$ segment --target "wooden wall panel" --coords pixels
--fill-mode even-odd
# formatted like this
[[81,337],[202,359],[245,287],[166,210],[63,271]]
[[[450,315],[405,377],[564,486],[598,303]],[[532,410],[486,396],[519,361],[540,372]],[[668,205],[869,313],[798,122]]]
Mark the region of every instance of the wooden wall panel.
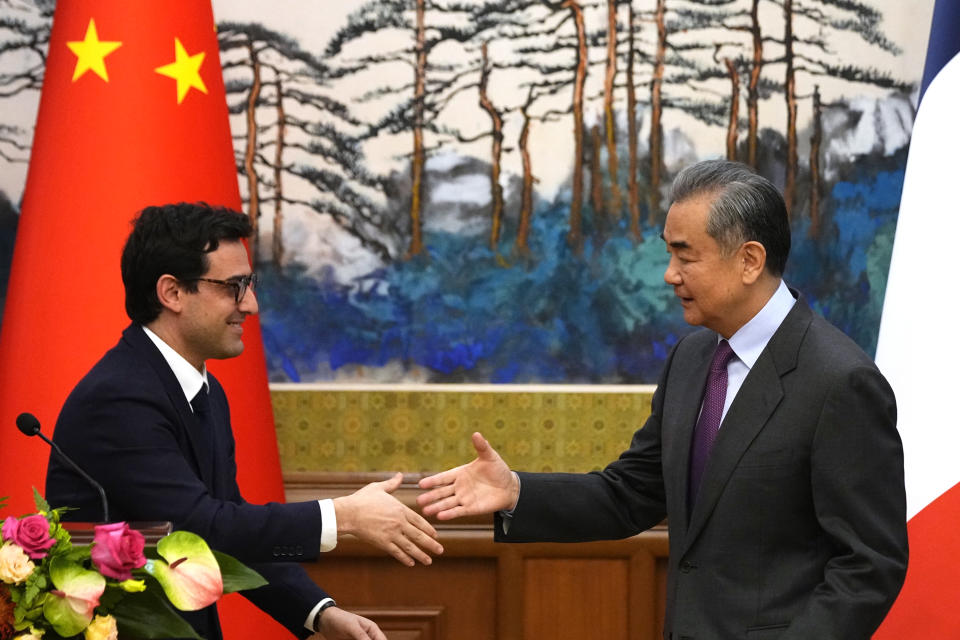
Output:
[[[631,640],[641,640],[645,638],[658,638],[662,635],[663,621],[665,610],[665,591],[667,564],[666,557],[660,556],[655,549],[654,551],[644,547],[635,551],[630,558],[630,580],[628,600],[629,604],[629,627]],[[665,542],[665,532],[659,532]]]
[[392,640],[457,638],[464,640],[489,640],[496,637],[496,619],[497,574],[495,558],[442,558],[429,567],[406,567],[390,558],[368,555],[366,546],[356,542],[344,545],[316,562],[304,565],[315,581],[322,586],[345,608],[375,620]]
[[389,640],[440,640],[443,636],[442,620],[444,611],[443,607],[356,607],[351,609],[356,613],[375,621]]
[[628,640],[628,560],[622,559],[587,558],[528,558],[524,564],[524,638],[603,638],[607,640]]
[[[598,638],[617,640],[656,640],[661,639],[668,546],[666,528],[662,526],[625,540],[572,544],[494,544],[491,517],[453,523],[435,523],[446,551],[428,567],[406,567],[378,551],[350,537],[340,541],[336,549],[315,562],[304,564],[311,576],[334,596],[343,607],[375,619],[391,640],[577,640]],[[287,500],[343,495],[371,481],[383,479],[382,474],[305,474],[287,478]],[[396,494],[404,503],[415,505],[417,474],[409,474]]]

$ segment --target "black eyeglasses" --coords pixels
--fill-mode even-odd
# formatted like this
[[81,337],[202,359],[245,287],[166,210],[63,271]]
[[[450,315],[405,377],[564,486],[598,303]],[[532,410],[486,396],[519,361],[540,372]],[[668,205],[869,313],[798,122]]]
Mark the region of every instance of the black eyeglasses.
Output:
[[227,280],[222,280],[206,278],[194,278],[189,281],[203,281],[229,287],[233,289],[235,297],[235,301],[238,305],[243,298],[248,288],[255,290],[259,280],[257,274],[251,274]]

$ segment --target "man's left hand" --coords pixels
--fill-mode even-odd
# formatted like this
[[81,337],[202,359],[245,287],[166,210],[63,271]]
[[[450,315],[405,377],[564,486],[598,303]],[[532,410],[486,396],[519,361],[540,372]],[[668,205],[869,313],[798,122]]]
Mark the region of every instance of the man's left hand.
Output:
[[387,640],[386,636],[373,621],[334,606],[324,610],[320,623],[320,632],[308,640]]

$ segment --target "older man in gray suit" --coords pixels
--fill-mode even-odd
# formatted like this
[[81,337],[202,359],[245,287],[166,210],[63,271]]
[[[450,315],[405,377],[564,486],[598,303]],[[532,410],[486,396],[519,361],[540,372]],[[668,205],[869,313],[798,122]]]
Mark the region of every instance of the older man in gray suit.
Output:
[[704,327],[679,341],[668,358],[652,402],[652,414],[621,457],[599,472],[587,474],[514,474],[479,433],[473,437],[477,460],[423,480],[422,511],[443,519],[497,511],[495,535],[498,541],[579,541],[622,538],[641,532],[668,517],[670,552],[664,637],[670,640],[868,640],[892,604],[904,580],[907,558],[902,449],[896,426],[894,393],[870,359],[848,338],[811,310],[802,297],[783,283],[782,276],[791,243],[785,202],[773,185],[744,166],[721,160],[690,165],[677,176],[663,235],[670,258],[664,277],[680,300],[688,324]]

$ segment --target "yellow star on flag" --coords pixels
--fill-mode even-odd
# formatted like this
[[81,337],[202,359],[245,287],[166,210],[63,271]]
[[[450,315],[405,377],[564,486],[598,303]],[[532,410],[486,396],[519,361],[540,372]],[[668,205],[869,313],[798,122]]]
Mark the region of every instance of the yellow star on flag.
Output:
[[105,81],[109,81],[105,63],[105,57],[120,47],[122,43],[118,41],[100,41],[96,28],[94,20],[91,18],[83,41],[68,41],[66,46],[78,57],[72,80],[74,83],[90,69]]
[[195,88],[206,94],[207,90],[198,70],[203,62],[206,52],[201,52],[192,56],[188,54],[179,39],[175,37],[175,62],[154,69],[157,73],[175,79],[177,83],[177,103],[181,103],[191,87]]

